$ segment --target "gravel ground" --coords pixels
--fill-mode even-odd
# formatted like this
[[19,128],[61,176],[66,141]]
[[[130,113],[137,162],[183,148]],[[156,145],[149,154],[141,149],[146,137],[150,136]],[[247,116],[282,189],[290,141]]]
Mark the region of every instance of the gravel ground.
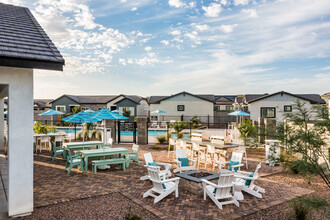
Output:
[[35,209],[32,215],[22,218],[23,219],[34,219],[32,220],[41,219],[106,219],[111,219],[115,220],[119,219],[123,219],[128,212],[130,206],[131,208],[131,213],[136,215],[144,219],[160,219],[150,212],[146,210],[126,197],[120,193],[112,193],[104,196],[99,196],[86,199],[77,200],[69,202],[61,203],[54,205],[47,206]]
[[[304,176],[294,174],[290,171],[287,170],[280,173],[265,177],[265,179],[286,184],[304,188],[315,191],[309,197],[315,196],[320,197],[326,200],[330,205],[330,189],[326,185],[320,178],[317,174],[310,177],[310,185]],[[260,220],[269,219],[280,219],[282,220],[293,219],[294,209],[287,203],[285,203],[280,205],[271,207],[272,208],[264,210],[242,218],[243,219],[262,219]],[[329,205],[326,209],[312,210],[308,215],[308,219],[318,220],[329,219],[330,217],[330,208]]]

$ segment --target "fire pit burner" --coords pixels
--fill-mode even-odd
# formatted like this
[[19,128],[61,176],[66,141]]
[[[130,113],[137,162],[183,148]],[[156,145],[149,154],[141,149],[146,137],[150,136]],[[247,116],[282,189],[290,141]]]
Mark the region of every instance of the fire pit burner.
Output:
[[196,178],[204,178],[215,174],[211,173],[210,173],[206,171],[197,171],[196,173],[188,174],[189,175]]

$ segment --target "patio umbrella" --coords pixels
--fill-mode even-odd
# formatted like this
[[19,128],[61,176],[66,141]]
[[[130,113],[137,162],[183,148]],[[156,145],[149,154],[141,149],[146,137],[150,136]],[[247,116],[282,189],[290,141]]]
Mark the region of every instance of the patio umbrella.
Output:
[[118,113],[116,114],[123,113],[123,111],[119,110],[115,110],[111,112],[116,113]]
[[[45,115],[51,115],[49,116],[58,115],[63,115],[64,113],[51,109],[47,111],[39,114],[40,116]],[[53,125],[53,117],[51,117],[51,122]]]
[[158,118],[156,119],[159,119],[159,114],[167,113],[164,111],[159,109],[157,110],[156,110],[150,113],[154,114],[158,114]]
[[[61,120],[68,122],[81,124],[82,123],[92,123],[97,122],[101,120],[103,120],[96,117],[93,117],[92,114],[84,112],[80,112],[78,113],[64,118]],[[76,135],[76,126],[75,128],[75,137]],[[83,142],[84,140],[84,133],[83,135]]]
[[[128,119],[130,118],[114,113],[108,109],[104,108],[100,110],[99,110],[92,114],[93,118],[95,117],[102,120],[123,120]],[[105,139],[105,131],[106,133],[105,123],[103,123],[104,125],[104,130],[103,135],[104,133],[103,140],[103,141],[107,141]]]
[[87,110],[83,112],[89,113],[93,113],[96,112],[90,109]]
[[235,111],[230,113],[227,115],[236,116],[237,116],[237,123],[238,121],[238,116],[242,116],[240,117],[245,116],[249,116],[251,115],[247,113],[242,111],[237,110]]

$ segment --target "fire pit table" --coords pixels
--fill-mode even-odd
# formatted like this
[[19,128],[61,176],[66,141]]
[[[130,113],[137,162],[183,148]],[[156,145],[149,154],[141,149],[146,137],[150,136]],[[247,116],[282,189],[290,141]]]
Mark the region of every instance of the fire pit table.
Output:
[[190,193],[203,196],[203,190],[202,179],[205,179],[212,182],[216,183],[219,177],[219,173],[214,172],[205,170],[201,169],[203,170],[198,170],[186,172],[175,174],[175,176],[180,177],[179,189],[189,191]]

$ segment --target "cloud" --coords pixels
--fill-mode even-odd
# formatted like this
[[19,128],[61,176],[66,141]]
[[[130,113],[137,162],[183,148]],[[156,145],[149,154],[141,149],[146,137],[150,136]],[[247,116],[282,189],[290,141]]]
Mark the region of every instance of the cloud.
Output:
[[146,51],[151,51],[152,49],[152,47],[148,46],[144,48]]
[[181,34],[181,31],[179,30],[175,30],[169,33],[175,36],[177,36]]
[[234,0],[234,4],[235,6],[242,5],[248,5],[249,4],[249,0]]
[[134,7],[130,10],[132,11],[136,11],[137,9],[137,7]]
[[193,8],[197,5],[196,4],[195,2],[189,2],[188,5],[180,0],[169,0],[168,3],[171,6],[169,7],[182,8]]
[[220,30],[225,33],[229,33],[233,32],[234,29],[237,25],[238,27],[238,24],[234,24],[232,25],[222,25],[220,26]]
[[205,14],[203,14],[207,17],[218,17],[222,9],[221,10],[221,5],[216,3],[211,3],[208,7],[202,6],[202,8],[205,12]]
[[208,30],[209,28],[209,26],[205,24],[201,25],[197,24],[198,25],[193,24],[193,25],[197,30],[202,32]]
[[165,46],[169,45],[169,41],[167,40],[161,40],[160,42],[165,45],[167,45]]
[[246,17],[249,18],[256,18],[258,17],[256,9],[243,9],[240,11],[244,14],[246,14]]

